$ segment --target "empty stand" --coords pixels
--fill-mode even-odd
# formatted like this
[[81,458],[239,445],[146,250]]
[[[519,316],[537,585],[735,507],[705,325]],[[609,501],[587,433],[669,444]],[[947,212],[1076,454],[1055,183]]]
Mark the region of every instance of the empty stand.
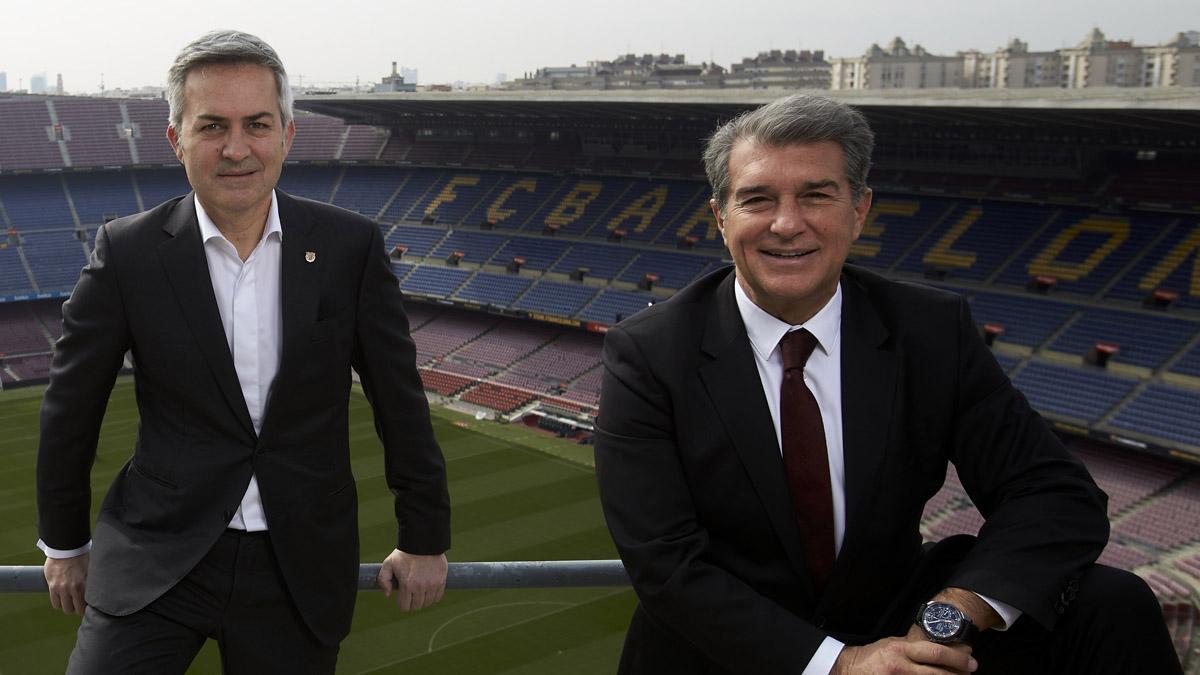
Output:
[[514,304],[514,308],[562,317],[572,317],[582,309],[599,292],[598,288],[575,283],[569,283],[546,280],[538,280],[529,291]]
[[62,153],[56,140],[46,98],[42,97],[0,99],[0,147],[0,170],[62,168],[64,164]]
[[661,299],[648,293],[619,291],[611,289],[604,289],[578,314],[578,318],[605,324],[612,324],[624,319],[653,304]]
[[106,218],[128,216],[140,211],[134,191],[130,172],[122,171],[100,171],[84,173],[76,172],[64,175],[80,223],[85,226],[94,227],[103,223]]
[[70,140],[65,141],[73,167],[89,167],[109,165],[126,165],[132,162],[129,137],[133,130],[123,124],[120,100],[68,97],[53,97],[52,101],[57,117]]
[[443,298],[450,297],[453,293],[471,274],[471,270],[426,266],[415,268],[401,283],[401,288],[404,292]]
[[983,292],[975,292],[971,298],[973,318],[977,324],[994,323],[1002,325],[1005,330],[999,340],[1037,349],[1067,322],[1079,306],[1063,302],[1051,301],[1043,298]]
[[1113,361],[1153,369],[1159,368],[1194,336],[1200,326],[1198,322],[1163,317],[1148,314],[1089,308],[1083,311],[1082,316],[1070,326],[1049,345],[1049,349],[1072,354],[1087,355],[1098,340],[1117,344],[1121,350],[1113,357]]
[[42,292],[55,291],[70,291],[78,280],[81,271],[87,260],[84,247],[75,230],[52,230],[24,234],[22,246],[30,267],[33,271],[39,288]]
[[1200,448],[1200,390],[1182,388],[1159,383],[1150,383],[1143,391],[1121,407],[1110,421],[1109,426],[1119,430],[1123,430],[1154,438],[1163,438]]
[[1013,383],[1019,388],[1036,410],[1088,423],[1095,423],[1127,395],[1136,384],[1135,380],[1093,368],[1084,369],[1034,359],[1026,364],[1013,379]]
[[532,282],[531,278],[512,275],[504,275],[478,272],[462,287],[456,292],[455,297],[466,301],[506,308],[513,304],[520,295],[526,291]]
[[149,209],[172,198],[188,194],[191,190],[183,169],[180,167],[172,169],[150,170],[134,170],[134,177],[141,195],[145,208]]
[[135,128],[135,144],[138,154],[138,164],[156,164],[177,165],[178,161],[166,137],[169,113],[168,104],[163,100],[126,100],[123,104],[127,112],[129,119]]
[[35,229],[74,227],[75,222],[63,190],[62,179],[59,175],[33,175],[11,176],[0,182],[0,203],[3,203],[12,227],[24,232]]

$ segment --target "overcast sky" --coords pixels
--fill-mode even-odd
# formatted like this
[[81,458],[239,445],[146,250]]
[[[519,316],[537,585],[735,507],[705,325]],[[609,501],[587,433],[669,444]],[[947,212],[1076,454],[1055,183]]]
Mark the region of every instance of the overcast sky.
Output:
[[652,0],[604,0],[598,3],[555,0],[462,1],[344,0],[265,2],[238,0],[150,3],[139,0],[5,0],[0,6],[0,72],[7,72],[8,88],[28,87],[31,74],[46,73],[49,86],[61,72],[67,92],[97,91],[102,77],[107,88],[163,85],[168,64],[182,45],[211,28],[234,28],[257,34],[276,47],[295,83],[373,82],[390,71],[391,61],[419,69],[419,82],[492,82],[499,72],[513,78],[540,67],[609,59],[625,52],[685,54],[690,62],[714,61],[725,66],[769,48],[824,50],[828,58],[859,55],[873,42],[884,44],[897,35],[938,55],[966,49],[994,50],[1018,36],[1036,50],[1048,50],[1076,44],[1095,26],[1112,39],[1130,39],[1139,44],[1161,44],[1179,31],[1200,30],[1197,0],[937,0],[904,2],[895,0],[685,0],[677,3]]

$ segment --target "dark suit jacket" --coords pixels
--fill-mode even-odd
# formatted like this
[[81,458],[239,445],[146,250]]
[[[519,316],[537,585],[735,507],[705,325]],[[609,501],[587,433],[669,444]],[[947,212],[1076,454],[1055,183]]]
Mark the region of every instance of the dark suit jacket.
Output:
[[[213,293],[192,196],[173,199],[149,211],[110,222],[99,230],[92,256],[63,311],[64,321],[43,403],[37,477],[40,537],[52,548],[73,549],[94,538],[86,597],[87,603],[109,614],[127,615],[147,605],[181,579],[215,543],[239,505],[252,473],[256,473],[274,547],[291,596],[318,637],[333,644],[348,633],[355,598],[358,562],[357,501],[348,448],[348,403],[353,365],[374,408],[375,426],[385,448],[386,479],[395,496],[399,548],[414,554],[440,554],[449,546],[449,507],[442,454],[434,438],[399,292],[375,224],[346,210],[277,193],[282,232],[282,357],[259,434],[255,434],[232,360]],[[140,424],[131,459],[115,477],[90,536],[90,471],[107,400],[126,351],[132,350]]]
[[919,525],[924,504],[942,485],[949,460],[955,464],[966,489],[987,520],[976,545],[957,566],[947,584],[970,589],[1014,606],[1045,626],[1053,626],[1061,583],[1098,555],[1108,537],[1104,495],[1009,382],[978,335],[964,300],[950,293],[889,280],[847,265],[843,274],[842,393],[847,522],[843,545],[826,591],[817,597],[810,582],[778,445],[747,336],[734,297],[732,268],[718,271],[611,329],[604,343],[605,372],[596,437],[597,472],[606,519],[640,601],[627,636],[621,671],[632,673],[800,673],[827,634],[855,644],[878,639],[879,622],[915,571],[923,555]]

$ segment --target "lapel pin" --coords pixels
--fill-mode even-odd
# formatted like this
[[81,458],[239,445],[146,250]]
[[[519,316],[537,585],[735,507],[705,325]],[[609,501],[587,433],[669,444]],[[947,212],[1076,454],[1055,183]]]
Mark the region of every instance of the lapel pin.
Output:
[[307,251],[305,254],[305,260],[307,263],[311,263],[315,262],[316,258],[316,253],[313,251]]

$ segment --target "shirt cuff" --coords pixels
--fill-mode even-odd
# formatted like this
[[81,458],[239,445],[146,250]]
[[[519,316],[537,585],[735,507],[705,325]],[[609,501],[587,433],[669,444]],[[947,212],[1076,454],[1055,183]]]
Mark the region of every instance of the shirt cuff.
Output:
[[1008,630],[1018,618],[1022,615],[1021,611],[1005,603],[996,600],[982,594],[976,593],[976,595],[994,609],[1000,617],[1002,625],[994,626],[990,630],[1004,631]]
[[70,550],[62,550],[51,548],[39,539],[37,543],[37,547],[44,552],[47,558],[56,559],[64,559],[77,557],[84,554],[89,553],[92,547],[92,542],[90,539],[84,546]]
[[834,638],[827,636],[818,648],[800,675],[829,675],[845,645]]

